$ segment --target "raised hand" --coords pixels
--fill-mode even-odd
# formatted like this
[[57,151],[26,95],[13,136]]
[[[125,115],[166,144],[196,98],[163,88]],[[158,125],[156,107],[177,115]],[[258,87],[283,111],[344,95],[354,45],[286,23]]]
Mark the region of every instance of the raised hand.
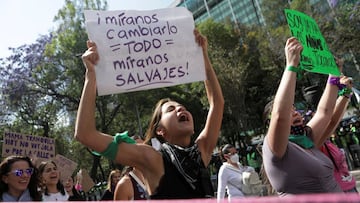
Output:
[[88,48],[82,56],[82,59],[84,64],[88,71],[94,71],[94,67],[97,63],[99,59],[99,56],[95,42],[88,40],[87,42],[87,46]]

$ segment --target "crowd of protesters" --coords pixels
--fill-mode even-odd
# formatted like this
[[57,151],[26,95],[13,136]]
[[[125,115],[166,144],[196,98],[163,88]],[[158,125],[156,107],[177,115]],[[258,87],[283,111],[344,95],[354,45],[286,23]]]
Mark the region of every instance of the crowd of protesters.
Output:
[[[43,161],[36,167],[28,157],[9,156],[0,163],[0,197],[2,201],[68,201],[133,199],[179,199],[202,198],[232,199],[266,195],[263,185],[269,184],[278,196],[313,193],[338,193],[347,192],[336,179],[337,162],[325,145],[328,140],[337,146],[339,152],[343,151],[349,169],[360,167],[360,121],[356,118],[340,121],[352,92],[345,91],[340,96],[339,91],[345,88],[351,89],[351,80],[345,76],[329,76],[325,89],[314,114],[307,120],[294,107],[296,80],[299,69],[300,55],[303,48],[300,42],[295,38],[288,38],[285,47],[286,65],[274,100],[265,107],[264,120],[267,130],[266,135],[262,143],[255,145],[245,145],[241,152],[229,143],[220,149],[221,164],[216,165],[217,184],[211,183],[208,169],[209,165],[214,163],[213,151],[216,146],[220,132],[224,107],[224,100],[220,86],[207,54],[208,46],[206,38],[195,29],[194,39],[202,49],[206,72],[205,86],[209,107],[206,123],[198,137],[193,142],[194,125],[191,113],[181,104],[170,99],[160,100],[154,111],[144,142],[140,143],[129,137],[127,132],[119,133],[114,136],[105,134],[96,130],[95,119],[96,81],[95,68],[100,56],[95,42],[87,41],[88,50],[82,56],[85,67],[85,78],[84,87],[79,106],[75,132],[75,138],[96,153],[106,157],[118,164],[128,166],[132,169],[123,174],[117,169],[110,172],[106,189],[101,191],[98,198],[92,199],[77,188],[73,177],[68,177],[61,181],[61,173],[53,160]],[[160,143],[158,148],[150,145],[155,139]],[[122,195],[120,189],[128,186],[128,193]],[[350,192],[357,192],[356,187],[352,184]],[[261,176],[263,183],[259,180],[259,173],[266,174]],[[340,71],[342,65],[337,61]],[[342,105],[338,100],[344,100]],[[124,180],[119,182],[123,175]]]

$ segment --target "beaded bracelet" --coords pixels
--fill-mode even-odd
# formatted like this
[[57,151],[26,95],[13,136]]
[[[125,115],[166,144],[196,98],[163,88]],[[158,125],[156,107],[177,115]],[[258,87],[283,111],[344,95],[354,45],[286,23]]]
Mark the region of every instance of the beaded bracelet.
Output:
[[347,86],[345,85],[340,83],[340,79],[339,77],[331,76],[328,78],[328,83],[332,85],[336,85],[340,91],[341,90],[343,89]]

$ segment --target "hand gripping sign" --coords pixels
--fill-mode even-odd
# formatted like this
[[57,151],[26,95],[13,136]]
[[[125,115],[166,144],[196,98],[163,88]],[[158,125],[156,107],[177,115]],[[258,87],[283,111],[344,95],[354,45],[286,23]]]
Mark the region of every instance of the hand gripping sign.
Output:
[[205,80],[205,73],[202,49],[196,44],[194,34],[194,21],[191,13],[185,8],[182,7],[142,11],[129,10],[109,11],[85,10],[86,27],[88,34],[90,40],[94,41],[97,45],[100,58],[96,68],[97,85],[98,95],[103,95],[151,89]]
[[295,37],[300,41],[303,46],[303,50],[301,54],[300,68],[307,71],[325,74],[332,74],[338,76],[341,74],[336,64],[334,57],[330,51],[322,34],[315,20],[303,13],[293,10],[285,9],[285,13],[287,20],[291,33],[291,35]]

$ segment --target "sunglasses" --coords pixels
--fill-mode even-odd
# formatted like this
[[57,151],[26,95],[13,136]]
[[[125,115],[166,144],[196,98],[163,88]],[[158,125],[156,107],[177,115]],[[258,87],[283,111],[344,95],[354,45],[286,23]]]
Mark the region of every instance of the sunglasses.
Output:
[[9,172],[10,173],[14,174],[15,176],[20,177],[25,173],[30,176],[33,174],[34,170],[33,168],[29,168],[27,169],[17,169],[13,171]]

